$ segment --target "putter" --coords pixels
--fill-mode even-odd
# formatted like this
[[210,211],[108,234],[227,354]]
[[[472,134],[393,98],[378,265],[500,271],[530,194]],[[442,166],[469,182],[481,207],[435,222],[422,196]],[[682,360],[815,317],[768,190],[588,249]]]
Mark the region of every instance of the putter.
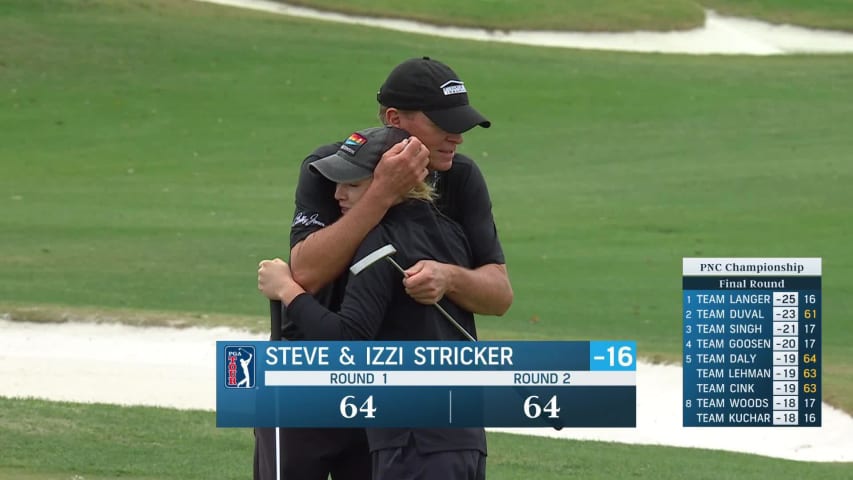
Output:
[[[380,248],[369,254],[351,266],[350,271],[353,275],[357,275],[375,263],[384,258],[390,262],[398,271],[402,273],[404,277],[408,277],[403,268],[390,256],[397,252],[393,245],[389,244]],[[461,333],[469,340],[476,342],[476,339],[460,324],[439,304],[435,303],[434,305],[447,320]]]
[[[270,341],[279,341],[283,338],[281,334],[282,328],[282,310],[283,306],[281,300],[270,300],[270,316],[271,320],[270,327]],[[275,444],[276,480],[281,480],[281,472],[280,429],[277,425],[275,428]],[[278,411],[278,390],[276,390],[275,401],[276,399],[276,412]],[[279,417],[276,413],[276,419]]]
[[[392,265],[406,277],[405,270],[390,256],[396,253],[394,245],[388,244],[370,253],[350,267],[350,271],[353,275],[357,275],[367,268],[384,258],[393,264]],[[438,303],[434,304],[448,321],[449,321],[469,340],[476,343],[478,341],[472,336],[445,310],[438,304]],[[558,431],[564,427],[560,420],[545,419],[554,429]],[[530,396],[529,390],[522,386],[515,386],[514,389],[523,396]]]

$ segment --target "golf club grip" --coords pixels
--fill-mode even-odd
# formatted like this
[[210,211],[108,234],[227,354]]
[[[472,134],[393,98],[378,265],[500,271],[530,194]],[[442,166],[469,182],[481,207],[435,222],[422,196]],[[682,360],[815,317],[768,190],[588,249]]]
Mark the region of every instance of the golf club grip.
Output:
[[270,300],[270,340],[279,341],[282,337],[282,312],[283,306],[281,300]]

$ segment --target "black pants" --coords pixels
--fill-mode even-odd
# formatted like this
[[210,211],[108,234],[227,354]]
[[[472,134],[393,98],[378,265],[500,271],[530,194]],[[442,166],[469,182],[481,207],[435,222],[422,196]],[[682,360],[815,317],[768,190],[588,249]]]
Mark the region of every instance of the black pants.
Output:
[[[330,474],[334,480],[371,480],[371,463],[364,429],[302,429],[280,428],[281,480],[327,480]],[[259,428],[255,429],[254,480],[276,480],[275,428]]]
[[478,450],[464,450],[446,451],[431,453],[420,453],[411,438],[406,447],[383,449],[372,452],[371,456],[372,462],[373,480],[485,480],[486,460],[486,455]]

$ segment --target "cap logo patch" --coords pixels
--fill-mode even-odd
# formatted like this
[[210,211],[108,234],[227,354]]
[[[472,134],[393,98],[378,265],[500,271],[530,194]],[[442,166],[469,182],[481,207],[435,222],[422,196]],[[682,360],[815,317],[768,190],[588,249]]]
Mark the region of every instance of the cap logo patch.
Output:
[[355,155],[361,146],[367,143],[367,139],[363,136],[356,132],[349,136],[341,146],[340,149],[351,155]]
[[445,96],[462,93],[468,93],[464,85],[464,82],[456,80],[449,80],[439,87],[441,88]]
[[348,137],[348,139],[344,143],[351,146],[358,146],[362,145],[367,142],[367,139],[358,133],[354,133]]

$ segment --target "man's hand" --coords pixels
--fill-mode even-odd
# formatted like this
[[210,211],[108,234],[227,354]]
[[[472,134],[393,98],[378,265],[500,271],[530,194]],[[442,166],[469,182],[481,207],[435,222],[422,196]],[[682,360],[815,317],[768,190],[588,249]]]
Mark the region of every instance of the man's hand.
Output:
[[447,265],[431,260],[421,260],[405,271],[406,275],[403,282],[407,294],[411,296],[414,300],[420,303],[429,305],[437,303],[445,294],[450,287],[450,283],[451,279],[448,272],[445,268]]
[[387,201],[388,206],[405,195],[416,185],[424,180],[428,173],[427,167],[429,162],[429,150],[418,138],[412,136],[391,147],[381,158],[374,171],[373,181],[369,188],[375,194]]
[[514,296],[504,264],[487,264],[474,269],[470,269],[451,264],[445,264],[430,260],[421,260],[407,270],[403,284],[408,294],[416,301],[423,304],[435,304],[444,296],[461,308],[474,313],[486,315],[503,315],[510,307]]
[[258,289],[268,298],[272,300],[280,300],[286,304],[288,304],[297,296],[305,291],[299,284],[294,281],[289,265],[281,259],[277,258],[273,260],[264,260],[259,264],[258,275]]

